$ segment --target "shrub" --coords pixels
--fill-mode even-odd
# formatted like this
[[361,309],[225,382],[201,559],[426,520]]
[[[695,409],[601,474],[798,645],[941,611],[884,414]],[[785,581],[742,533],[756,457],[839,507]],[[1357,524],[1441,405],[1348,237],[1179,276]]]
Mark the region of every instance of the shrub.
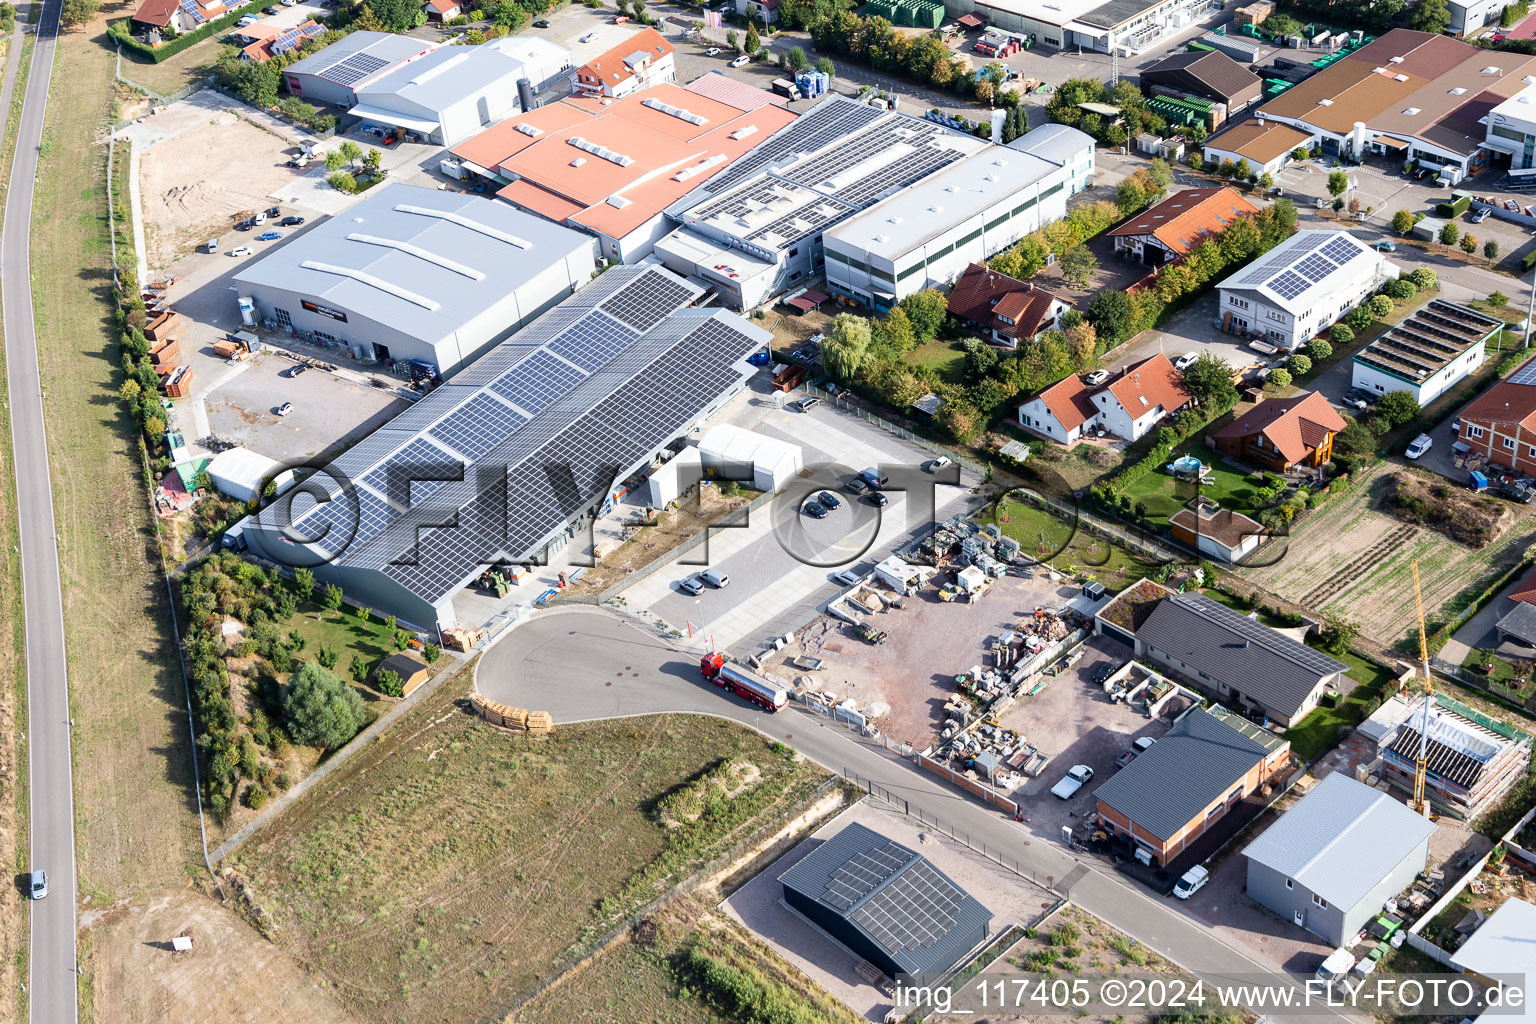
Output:
[[1055,947],[1071,947],[1081,938],[1081,931],[1076,925],[1070,922],[1065,922],[1056,928],[1050,938],[1050,944]]
[[1407,277],[1420,289],[1429,289],[1437,287],[1438,283],[1436,272],[1429,268],[1420,267],[1412,271]]
[[1392,313],[1394,306],[1391,298],[1385,295],[1376,295],[1369,300],[1370,310],[1378,320],[1384,318]]
[[1463,194],[1452,201],[1439,203],[1436,207],[1436,215],[1448,219],[1459,217],[1469,208],[1471,201],[1471,195]]
[[[1333,353],[1333,347],[1328,341],[1321,338],[1314,338],[1306,344],[1305,350],[1314,363],[1328,359]],[[1335,330],[1349,331],[1347,327],[1340,327]]]
[[268,794],[265,788],[258,784],[253,783],[246,788],[244,800],[246,806],[253,810],[259,811],[267,802]]
[[1446,223],[1441,229],[1438,237],[1441,244],[1447,246],[1451,246],[1456,244],[1460,236],[1460,231],[1456,224],[1452,223]]
[[328,750],[339,748],[354,737],[366,721],[367,714],[360,696],[331,672],[313,661],[303,665],[288,683],[283,696],[283,706],[287,727],[295,742]]
[[403,695],[403,683],[399,674],[392,670],[381,670],[376,677],[376,683],[378,688],[384,695],[397,698]]
[[1297,375],[1304,375],[1310,372],[1312,368],[1312,361],[1308,356],[1298,353],[1290,356],[1287,362],[1287,367],[1292,374]]
[[1350,344],[1355,338],[1355,332],[1348,326],[1341,323],[1333,326],[1330,331],[1330,338],[1333,343],[1341,346]]
[[1393,231],[1399,235],[1406,236],[1411,232],[1415,222],[1413,214],[1406,210],[1399,210],[1394,215],[1392,222]]
[[1292,385],[1292,374],[1283,368],[1277,368],[1272,371],[1268,378],[1267,383],[1276,388],[1282,388]]
[[1398,301],[1407,301],[1412,299],[1418,291],[1417,287],[1408,277],[1401,277],[1387,283],[1383,290],[1385,294]]

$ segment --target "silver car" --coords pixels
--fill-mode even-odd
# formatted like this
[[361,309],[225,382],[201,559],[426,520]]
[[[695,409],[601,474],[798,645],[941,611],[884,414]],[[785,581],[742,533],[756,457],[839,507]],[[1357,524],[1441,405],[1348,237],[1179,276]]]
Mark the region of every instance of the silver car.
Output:
[[697,575],[692,575],[678,582],[678,588],[688,594],[696,596],[702,593],[705,588],[703,583]]

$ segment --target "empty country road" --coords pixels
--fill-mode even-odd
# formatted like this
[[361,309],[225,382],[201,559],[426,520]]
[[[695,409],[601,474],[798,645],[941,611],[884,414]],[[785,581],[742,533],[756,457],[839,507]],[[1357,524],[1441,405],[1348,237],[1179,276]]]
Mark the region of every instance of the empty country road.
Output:
[[40,1024],[77,1021],[76,894],[69,700],[62,598],[50,472],[32,302],[29,246],[33,198],[62,0],[44,0],[24,96],[0,242],[0,296],[3,300],[9,406],[15,464],[23,590],[28,704],[27,717],[31,866],[48,872],[48,897],[30,904],[29,1006],[31,1020]]
[[[1040,879],[1049,879],[1081,908],[1151,947],[1186,970],[1212,981],[1272,974],[1276,968],[1232,946],[1202,924],[1173,909],[1089,859],[1077,859],[1060,846],[1038,840],[1027,845],[1023,827],[881,749],[857,740],[847,731],[794,703],[772,715],[711,685],[700,677],[697,653],[681,649],[618,614],[594,607],[544,610],[510,629],[481,657],[474,680],[481,693],[509,705],[550,711],[557,725],[586,720],[655,713],[705,713],[733,719],[788,744],[826,768],[872,780],[930,818],[938,819],[997,850],[1006,850]],[[1318,1008],[1310,1013],[1333,1023],[1362,1018]],[[1267,1019],[1278,1024],[1283,1017],[1270,1012]]]

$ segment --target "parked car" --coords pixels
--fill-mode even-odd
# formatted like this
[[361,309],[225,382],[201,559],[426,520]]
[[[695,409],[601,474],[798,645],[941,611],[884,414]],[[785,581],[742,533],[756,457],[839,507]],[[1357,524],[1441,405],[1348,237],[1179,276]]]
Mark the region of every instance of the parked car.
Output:
[[1536,497],[1536,492],[1526,485],[1518,481],[1507,481],[1498,488],[1499,493],[1512,500],[1524,504],[1530,504]]
[[238,27],[247,27],[258,22],[259,18],[254,15],[244,15],[237,23]]
[[46,871],[39,869],[30,872],[28,878],[28,897],[33,900],[40,900],[48,896],[48,887]]
[[835,582],[844,586],[851,586],[856,584],[863,578],[860,574],[850,569],[846,569],[833,574],[831,578]]
[[1090,387],[1096,387],[1109,380],[1110,374],[1108,370],[1098,369],[1087,374],[1083,377],[1084,383]]
[[1472,212],[1469,218],[1470,222],[1475,223],[1481,223],[1489,217],[1491,211],[1489,207],[1482,207]]
[[1206,868],[1197,865],[1188,870],[1176,883],[1173,891],[1175,896],[1180,899],[1187,899],[1206,884],[1209,880],[1210,876]]
[[1374,248],[1382,252],[1393,252],[1397,251],[1397,246],[1394,240],[1388,239],[1382,239],[1374,244]]
[[718,56],[723,51],[718,47],[711,47],[706,50],[706,56],[713,57]]
[[288,378],[295,378],[306,372],[308,368],[307,364],[297,363],[287,371]]
[[276,206],[273,206],[266,211],[266,216],[270,218],[278,218],[281,214],[280,207]]
[[796,404],[800,412],[808,412],[821,403],[821,399],[817,397],[809,397],[801,400]]
[[718,589],[722,589],[729,585],[730,580],[728,575],[719,569],[711,568],[701,573],[700,578],[709,585]]
[[239,222],[234,226],[237,231],[246,231],[250,230],[255,226],[255,222],[250,219],[246,219]]
[[747,54],[743,54],[730,61],[729,66],[733,68],[738,68],[746,66],[751,61],[751,57]]
[[265,223],[268,217],[267,212],[259,212],[250,219],[250,224],[254,226],[261,225]]
[[285,226],[298,226],[305,223],[305,218],[301,216],[286,216],[281,219],[280,225]]
[[811,501],[804,506],[802,511],[805,515],[818,520],[826,518],[828,513],[826,508],[818,502]]
[[599,33],[595,29],[584,34],[578,38],[578,43],[586,43],[590,42],[597,37]]
[[1072,767],[1067,773],[1051,790],[1052,794],[1061,799],[1067,799],[1071,797],[1094,777],[1093,769],[1086,765],[1079,764]]
[[936,472],[952,464],[952,460],[946,456],[940,456],[927,463],[925,468],[930,472]]
[[829,491],[823,491],[818,495],[816,500],[826,508],[830,510],[835,510],[841,506],[841,500],[835,495]]
[[1364,398],[1358,395],[1347,392],[1341,399],[1341,403],[1358,411],[1364,411],[1370,408],[1370,404]]
[[533,27],[541,29],[547,29],[551,27],[551,23],[546,19],[541,19],[533,22]]
[[1453,434],[1459,436],[1461,428],[1461,422],[1459,414],[1452,418],[1451,427]]
[[286,402],[275,409],[275,414],[280,417],[287,417],[294,409],[293,402]]
[[257,241],[269,241],[281,239],[283,237],[281,232],[273,231],[267,231],[255,237]]
[[870,485],[861,477],[852,477],[844,486],[844,489],[854,496],[861,496],[871,490]]
[[291,7],[296,6],[299,0],[280,0],[281,5],[285,7]]
[[229,256],[234,257],[250,256],[254,251],[248,246],[239,246],[229,251]]
[[873,506],[882,508],[888,505],[888,498],[882,491],[876,490],[872,490],[868,496],[868,500]]
[[263,14],[269,16],[274,16],[280,13],[280,8],[273,4],[272,6],[268,6],[263,9]]
[[1410,443],[1405,452],[1406,457],[1410,459],[1417,459],[1431,449],[1434,440],[1427,434],[1420,434]]
[[1367,405],[1371,405],[1378,401],[1379,395],[1359,387],[1351,387],[1345,393],[1345,399],[1358,399],[1364,401]]
[[696,596],[704,592],[705,586],[698,575],[692,575],[678,582],[678,588],[688,594]]
[[1181,372],[1187,369],[1198,360],[1198,353],[1194,352],[1188,352],[1174,361],[1175,368]]

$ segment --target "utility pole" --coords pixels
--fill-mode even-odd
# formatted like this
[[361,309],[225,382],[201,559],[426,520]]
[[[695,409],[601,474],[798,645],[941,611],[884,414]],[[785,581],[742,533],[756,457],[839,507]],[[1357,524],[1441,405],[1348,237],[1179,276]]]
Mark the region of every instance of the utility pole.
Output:
[[1528,303],[1528,307],[1523,334],[1522,348],[1529,348],[1530,344],[1532,323],[1532,317],[1536,312],[1536,273],[1533,274]]

